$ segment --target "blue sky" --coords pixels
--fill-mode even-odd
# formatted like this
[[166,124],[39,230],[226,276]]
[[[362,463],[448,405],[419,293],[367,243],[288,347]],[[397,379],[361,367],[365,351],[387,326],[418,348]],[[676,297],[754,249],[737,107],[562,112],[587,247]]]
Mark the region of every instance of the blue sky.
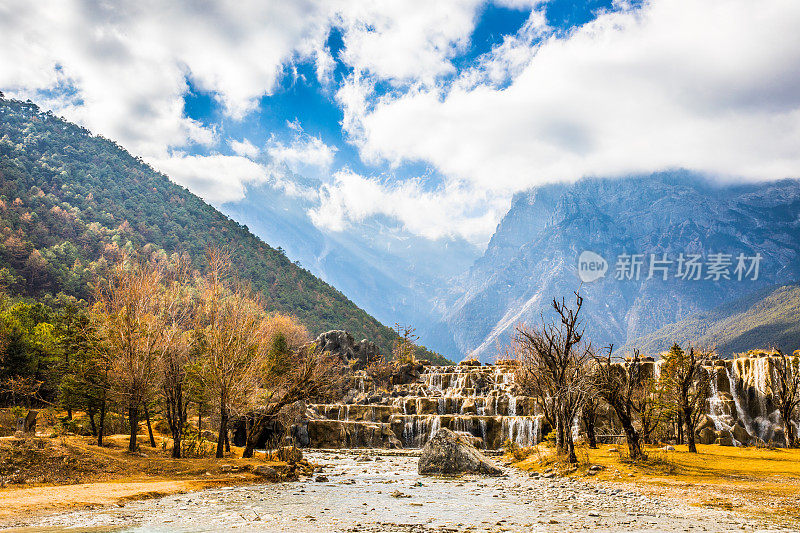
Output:
[[116,141],[213,204],[222,207],[244,200],[251,188],[266,184],[302,201],[308,220],[323,232],[340,233],[380,220],[404,235],[445,242],[467,242],[477,250],[484,247],[514,194],[545,183],[684,168],[726,180],[766,180],[800,175],[800,35],[800,4],[792,0],[766,0],[757,5],[745,0],[566,1],[562,0],[299,0],[290,3],[249,0],[192,3],[149,0],[108,3],[97,0],[0,0],[0,31],[6,44],[0,52],[0,89],[10,96],[29,99]]
[[[288,144],[296,134],[286,123],[299,123],[306,134],[320,139],[327,145],[336,149],[333,168],[347,167],[358,173],[385,176],[389,179],[406,179],[425,175],[425,184],[430,187],[438,186],[439,180],[436,169],[423,162],[405,162],[398,167],[387,169],[385,165],[364,163],[360,158],[358,151],[348,140],[342,129],[343,113],[335,98],[334,88],[353,72],[353,68],[341,60],[340,54],[344,46],[341,29],[335,26],[330,29],[326,42],[335,63],[332,86],[318,79],[313,59],[300,60],[284,66],[278,84],[270,94],[260,98],[256,109],[242,120],[226,120],[223,105],[215,99],[213,91],[205,91],[195,86],[189,76],[186,80],[189,88],[183,98],[185,116],[209,127],[218,127],[223,140],[211,149],[233,154],[233,150],[224,143],[224,138],[233,139],[245,138],[256,145],[265,145],[271,138]],[[480,6],[476,13],[475,23],[466,47],[449,60],[456,67],[449,79],[455,79],[461,71],[473,66],[478,58],[502,43],[505,38],[517,34],[531,14],[532,7],[511,7],[487,3]],[[544,5],[547,22],[555,31],[567,32],[572,28],[592,20],[598,12],[614,9],[610,1],[591,1],[583,2],[555,0]],[[379,98],[394,89],[389,83],[378,83],[373,97]],[[187,152],[197,154],[208,153],[209,148],[195,145]],[[325,180],[326,173],[322,172],[314,177]]]

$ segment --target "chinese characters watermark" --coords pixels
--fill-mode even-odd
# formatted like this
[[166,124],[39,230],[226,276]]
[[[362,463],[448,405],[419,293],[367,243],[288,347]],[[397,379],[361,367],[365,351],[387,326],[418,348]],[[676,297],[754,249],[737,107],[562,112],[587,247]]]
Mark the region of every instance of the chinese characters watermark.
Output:
[[[617,256],[613,271],[614,279],[622,281],[634,281],[656,279],[662,280],[675,279],[690,281],[695,280],[708,280],[712,281],[731,280],[741,281],[758,279],[763,256],[759,253],[751,256],[745,254],[711,253],[704,257],[700,254],[687,254],[681,253],[676,257],[670,257],[667,253],[655,254],[633,254],[623,253]],[[582,252],[578,259],[578,275],[583,282],[592,282],[604,277],[609,269],[609,264],[601,255],[588,250]]]

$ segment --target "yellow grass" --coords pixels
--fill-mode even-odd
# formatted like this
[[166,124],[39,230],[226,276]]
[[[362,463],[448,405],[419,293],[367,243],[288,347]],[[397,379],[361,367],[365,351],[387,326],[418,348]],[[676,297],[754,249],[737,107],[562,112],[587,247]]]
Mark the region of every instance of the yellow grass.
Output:
[[[676,446],[675,452],[653,447],[646,448],[647,460],[632,463],[626,459],[627,448],[623,445],[601,445],[596,451],[582,446],[577,452],[581,463],[575,471],[557,460],[549,449],[539,447],[526,459],[514,464],[521,469],[541,472],[550,468],[571,476],[586,476],[597,482],[631,485],[642,493],[681,500],[699,506],[722,508],[761,517],[766,517],[781,523],[794,523],[800,516],[800,449],[737,448],[713,445],[698,445],[698,454],[689,453],[686,446]],[[589,472],[590,465],[599,465],[604,468],[595,474]]]
[[[10,483],[0,489],[0,526],[39,514],[118,503],[125,500],[146,498],[197,490],[212,486],[259,482],[263,480],[244,468],[266,463],[281,471],[289,466],[282,462],[266,461],[263,453],[257,453],[254,459],[241,459],[242,448],[232,447],[232,452],[222,459],[208,458],[172,459],[169,455],[171,441],[161,436],[156,437],[157,447],[152,449],[146,436],[137,436],[143,456],[126,453],[128,435],[109,435],[102,449],[95,445],[93,439],[87,437],[69,436],[52,438],[32,437],[24,441],[24,445],[12,437],[0,437],[0,451],[25,447],[26,453],[14,454],[15,466],[28,478],[25,483]],[[166,441],[166,450],[161,446]]]

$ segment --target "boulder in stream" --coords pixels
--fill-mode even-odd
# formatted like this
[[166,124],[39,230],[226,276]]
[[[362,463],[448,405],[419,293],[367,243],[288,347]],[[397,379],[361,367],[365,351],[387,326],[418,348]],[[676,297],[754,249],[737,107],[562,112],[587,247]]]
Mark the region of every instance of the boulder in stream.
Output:
[[502,470],[490,462],[486,456],[481,452],[466,438],[446,428],[440,428],[424,447],[418,465],[418,473],[426,474],[456,475],[474,473],[489,475],[502,475]]

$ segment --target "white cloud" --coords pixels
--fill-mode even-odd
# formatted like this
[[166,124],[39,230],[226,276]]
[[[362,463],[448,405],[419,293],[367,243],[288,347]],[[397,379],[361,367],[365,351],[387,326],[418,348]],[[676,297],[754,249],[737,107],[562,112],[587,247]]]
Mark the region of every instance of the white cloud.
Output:
[[[474,69],[452,85],[410,90],[400,95],[386,96],[372,106],[357,97],[366,93],[346,86],[344,104],[351,113],[345,122],[366,161],[396,163],[421,160],[432,164],[451,181],[464,181],[474,189],[501,196],[548,181],[572,180],[589,175],[616,175],[680,167],[726,176],[766,179],[800,175],[800,34],[800,3],[792,0],[767,0],[756,5],[745,0],[653,0],[641,9],[608,13],[562,37],[552,36],[534,44],[515,41],[486,58],[479,76]],[[497,85],[505,72],[510,83]],[[527,30],[542,31],[541,23]],[[509,62],[511,52],[519,57]]]
[[[457,74],[452,60],[465,50],[485,0],[411,0],[407,2],[330,0],[185,2],[73,0],[0,0],[0,90],[11,96],[31,98],[146,158],[214,203],[240,197],[247,183],[264,179],[272,171],[250,160],[262,152],[249,141],[220,138],[224,129],[184,117],[184,97],[191,84],[216,96],[228,118],[241,119],[278,86],[286,66],[301,60],[314,61],[318,78],[332,91],[343,112],[342,127],[365,161],[390,167],[409,161],[430,163],[445,179],[433,192],[418,182],[389,183],[342,172],[322,193],[342,210],[317,215],[317,223],[339,227],[374,214],[388,214],[426,235],[491,233],[501,204],[512,192],[549,181],[572,180],[588,175],[615,175],[680,167],[721,175],[759,179],[800,175],[800,4],[795,0],[765,0],[756,4],[743,0],[651,0],[642,7],[606,13],[574,31],[556,35],[546,24],[540,0],[494,0],[510,8],[535,9],[518,35],[510,36],[470,67]],[[335,149],[296,126],[293,139],[273,137],[263,150],[275,161],[296,171],[327,172],[335,162]],[[352,70],[345,81],[334,87],[335,62],[325,40],[334,25],[342,31],[344,47],[339,56]],[[378,202],[368,209],[354,199],[359,188]],[[226,142],[236,156],[213,155]],[[184,155],[198,147],[212,155]],[[473,197],[491,207],[482,212]]]
[[244,198],[247,185],[255,185],[268,182],[272,177],[268,168],[244,157],[220,155],[200,156],[177,153],[171,156],[163,158],[146,158],[145,160],[155,168],[171,177],[176,182],[188,188],[202,198],[217,205]]
[[420,180],[408,180],[397,184],[363,176],[346,169],[336,173],[333,177],[333,182],[322,187],[319,207],[310,211],[311,220],[318,226],[335,231],[345,231],[351,224],[361,222],[373,216],[387,215],[400,221],[405,229],[412,233],[432,239],[447,237],[461,237],[474,242],[481,242],[485,235],[492,231],[506,206],[504,202],[489,198],[480,192],[458,183],[451,183],[432,191],[425,190]]
[[242,141],[230,140],[229,144],[231,148],[234,153],[240,156],[251,158],[257,157],[260,153],[259,148],[254,145],[247,139],[243,139]]
[[307,0],[292,2],[264,2],[253,0],[193,3],[149,0],[106,3],[96,0],[7,0],[0,3],[0,32],[4,41],[0,53],[0,86],[7,94],[42,100],[41,91],[51,96],[44,103],[53,110],[123,144],[139,155],[164,158],[172,147],[181,147],[191,143],[209,144],[217,142],[215,131],[183,116],[183,95],[188,91],[187,78],[201,89],[213,92],[231,117],[240,118],[255,107],[259,97],[271,92],[280,79],[283,65],[295,58],[313,57],[327,34],[331,13],[326,3]]
[[467,46],[469,37],[474,27],[478,9],[486,0],[408,0],[401,2],[382,2],[374,1],[345,3],[340,13],[345,48],[340,58],[360,73],[367,73],[395,84],[418,82],[430,84],[438,77],[455,71],[450,59]]
[[268,143],[266,150],[275,163],[284,164],[294,172],[300,172],[311,169],[326,170],[332,165],[337,149],[324,143],[321,138],[305,133],[299,123],[295,121],[287,124],[290,129],[294,131],[294,138],[288,143],[281,142],[273,137]]

